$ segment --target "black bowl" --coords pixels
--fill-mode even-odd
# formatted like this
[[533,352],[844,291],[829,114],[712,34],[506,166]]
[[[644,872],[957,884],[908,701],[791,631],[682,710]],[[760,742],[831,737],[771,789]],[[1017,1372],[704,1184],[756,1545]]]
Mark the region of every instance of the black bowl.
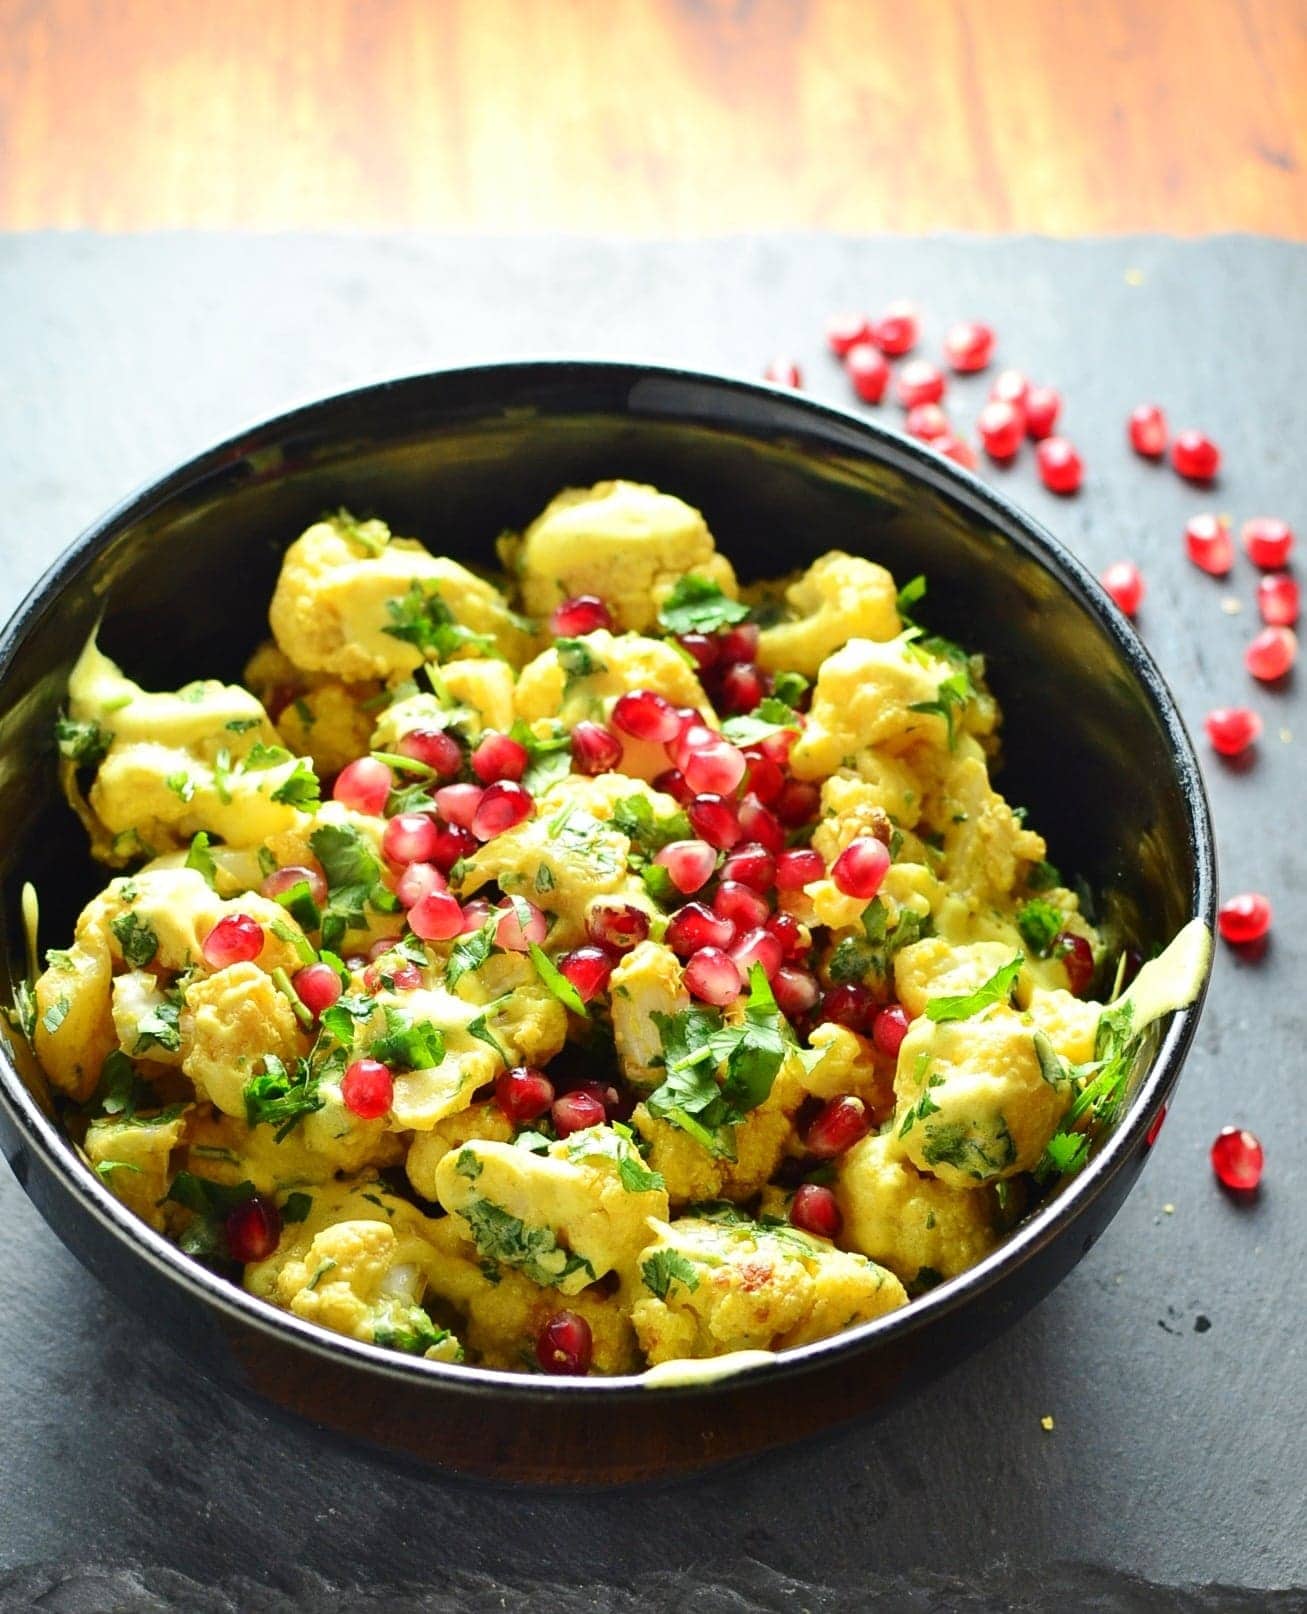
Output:
[[[1163,944],[1191,917],[1214,918],[1214,858],[1207,805],[1195,758],[1170,694],[1139,640],[1081,564],[1003,496],[915,442],[791,393],[675,370],[602,363],[527,363],[448,372],[375,386],[306,407],[234,438],[143,489],[88,530],[34,588],[0,639],[0,798],[5,956],[12,981],[25,973],[18,890],[30,878],[42,895],[44,941],[60,942],[101,877],[85,857],[83,832],[59,797],[51,733],[72,661],[102,612],[102,646],[148,687],[170,687],[200,675],[235,678],[256,640],[284,545],[323,511],[347,503],[464,560],[492,564],[494,536],[528,521],[560,487],[620,476],[655,483],[697,505],[744,577],[786,573],[834,546],[870,554],[903,578],[926,572],[930,626],[987,655],[991,683],[1005,713],[1004,793],[1029,807],[1058,864],[1114,895],[1140,948]],[[1036,1210],[989,1258],[901,1311],[718,1380],[651,1389],[638,1378],[568,1381],[430,1364],[329,1334],[260,1302],[191,1261],[125,1210],[82,1162],[55,1122],[43,1079],[21,1038],[7,1037],[0,1065],[0,1136],[14,1171],[41,1212],[78,1257],[203,1369],[330,1427],[432,1462],[509,1479],[618,1480],[688,1469],[791,1438],[839,1417],[886,1404],[1020,1317],[1093,1245],[1134,1181],[1193,1034],[1202,1000],[1172,1018],[1128,1107],[1085,1171]]]

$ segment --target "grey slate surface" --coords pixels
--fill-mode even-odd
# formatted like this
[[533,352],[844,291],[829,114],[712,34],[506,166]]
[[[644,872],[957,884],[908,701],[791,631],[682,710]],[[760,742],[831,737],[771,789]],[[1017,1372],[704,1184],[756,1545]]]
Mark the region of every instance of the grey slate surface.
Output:
[[[1251,567],[1215,584],[1184,562],[1178,533],[1199,508],[1286,515],[1307,538],[1301,479],[1307,249],[1269,241],[858,240],[790,237],[669,244],[166,236],[108,240],[73,235],[0,239],[0,603],[6,608],[87,521],[144,477],[258,416],[361,381],[463,361],[537,353],[647,357],[752,375],[782,350],[802,360],[816,396],[848,399],[819,335],[826,312],[912,294],[927,309],[930,346],[953,317],[988,316],[1001,332],[1003,358],[1064,389],[1067,424],[1090,467],[1083,496],[1060,502],[1038,487],[1030,457],[998,477],[1095,567],[1128,555],[1145,567],[1150,591],[1139,623],[1196,729],[1207,707],[1252,697],[1268,728],[1252,769],[1208,768],[1227,890],[1260,886],[1275,895],[1279,926],[1265,959],[1248,965],[1223,950],[1196,1049],[1149,1166],[1122,1215],[1076,1271],[1020,1328],[887,1417],[687,1483],[594,1495],[509,1492],[400,1469],[324,1442],[198,1381],[142,1320],[113,1304],[47,1231],[7,1172],[0,1180],[0,1606],[67,1611],[530,1608],[577,1609],[1304,1608],[1307,1577],[1303,1255],[1307,1252],[1304,1075],[1307,885],[1301,828],[1307,734],[1300,689],[1256,691],[1238,661],[1254,622]],[[1124,415],[1145,398],[1218,436],[1229,467],[1216,492],[1202,495],[1123,448]],[[1214,1131],[1226,1121],[1252,1125],[1268,1143],[1267,1183],[1255,1204],[1236,1207],[1215,1188],[1204,1157]],[[969,424],[986,388],[981,377],[954,386],[955,414]]]

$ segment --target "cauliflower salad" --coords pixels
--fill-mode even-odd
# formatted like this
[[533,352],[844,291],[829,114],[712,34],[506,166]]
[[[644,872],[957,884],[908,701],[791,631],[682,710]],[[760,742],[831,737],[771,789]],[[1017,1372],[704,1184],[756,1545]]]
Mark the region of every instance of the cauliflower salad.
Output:
[[1080,1167],[1149,1047],[1148,1027],[1195,996],[1210,942],[1197,921],[1143,968],[1099,928],[1048,858],[1042,837],[991,785],[999,717],[979,659],[917,624],[925,580],[897,584],[874,560],[832,551],[794,577],[742,587],[697,509],[654,488],[618,481],[562,492],[524,532],[501,537],[497,582],[342,510],[291,543],[242,686],[202,679],[173,692],[146,691],[90,641],[73,670],[57,734],[65,790],[110,878],[14,1006],[90,1169],[147,1224],[274,1306],[360,1341],[445,1362],[532,1372],[611,1375],[732,1353],[783,1350],[882,1316],[982,1259],[1047,1188]]

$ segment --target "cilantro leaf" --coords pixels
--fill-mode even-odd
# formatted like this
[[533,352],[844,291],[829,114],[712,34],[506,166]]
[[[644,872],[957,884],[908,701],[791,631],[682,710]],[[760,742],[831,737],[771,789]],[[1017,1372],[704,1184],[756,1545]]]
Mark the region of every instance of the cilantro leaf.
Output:
[[55,737],[60,755],[82,767],[96,767],[102,761],[114,738],[113,733],[94,721],[82,722],[62,717],[55,722]]
[[744,621],[750,614],[748,606],[742,602],[728,598],[717,583],[700,575],[692,573],[680,578],[658,612],[658,620],[665,633],[679,636],[690,632],[713,633],[722,628]]
[[284,1224],[302,1223],[310,1213],[312,1206],[312,1195],[299,1191],[289,1193],[281,1206],[281,1216]]
[[[451,1331],[442,1327],[436,1327],[422,1307],[415,1304],[404,1309],[403,1313],[382,1324],[374,1324],[372,1338],[374,1344],[416,1355],[421,1355],[453,1338]],[[461,1346],[457,1359],[462,1360]]]
[[547,988],[568,1010],[585,1018],[589,1017],[589,1011],[577,988],[558,968],[538,944],[530,943],[529,953],[538,974]]
[[429,1020],[414,1020],[400,1009],[387,1005],[384,1010],[386,1029],[383,1035],[373,1041],[370,1052],[373,1057],[388,1065],[413,1070],[425,1070],[439,1065],[445,1057],[445,1043],[443,1033]]
[[896,600],[896,608],[899,616],[904,622],[911,623],[913,610],[927,594],[927,580],[924,574],[917,574],[906,583],[898,592]]
[[564,636],[555,640],[554,647],[560,664],[566,675],[564,690],[565,695],[569,692],[574,682],[607,670],[606,664],[600,660],[583,638]]
[[630,840],[632,852],[639,858],[650,859],[671,842],[692,838],[693,831],[687,816],[681,809],[662,818],[656,817],[652,801],[646,795],[635,794],[619,799],[612,807],[609,823]]
[[1039,892],[1061,886],[1061,872],[1051,863],[1046,860],[1040,860],[1030,866],[1026,874],[1026,886],[1030,891]]
[[[473,1195],[458,1208],[458,1213],[468,1225],[478,1252],[484,1259],[513,1266],[542,1288],[556,1286],[578,1271],[584,1271],[592,1282],[596,1275],[590,1261],[561,1247],[549,1227],[528,1225],[499,1205],[480,1195]],[[456,1162],[458,1172],[473,1181],[480,1173],[480,1165],[472,1151],[463,1149]]]
[[1018,911],[1015,922],[1022,939],[1034,955],[1041,958],[1047,957],[1053,944],[1063,927],[1064,917],[1061,911],[1052,904],[1042,898],[1033,898]]
[[523,746],[528,756],[528,765],[520,783],[533,795],[538,797],[551,785],[571,772],[571,736],[561,723],[553,722],[549,735],[539,736],[533,726],[520,719],[514,720],[508,736]]
[[676,1250],[664,1248],[656,1251],[641,1264],[641,1274],[646,1287],[659,1299],[665,1301],[673,1283],[678,1281],[691,1293],[699,1287],[699,1276],[692,1263]]
[[[572,1161],[594,1158],[608,1158],[616,1164],[620,1182],[626,1191],[635,1193],[660,1190],[666,1187],[662,1174],[648,1167],[635,1144],[631,1128],[620,1122],[587,1128],[570,1136],[567,1141],[567,1158]],[[513,1140],[521,1146],[522,1134]]]
[[254,743],[241,761],[241,770],[246,773],[262,771],[290,760],[291,752],[282,745],[270,745],[259,739]]
[[939,715],[945,721],[950,751],[956,746],[955,713],[965,707],[975,692],[968,673],[964,669],[943,679],[937,689],[934,700],[909,704],[908,710],[919,713]]
[[183,804],[189,804],[193,799],[195,792],[195,783],[191,776],[184,770],[178,770],[168,775],[165,779],[165,784],[167,788],[179,797]]
[[459,623],[433,583],[425,585],[414,579],[404,597],[385,601],[390,624],[381,630],[391,636],[413,645],[425,655],[444,661],[463,648],[474,647],[489,657],[498,655],[494,636],[477,633]]
[[133,911],[129,911],[112,920],[111,929],[121,947],[125,961],[134,969],[143,969],[155,958],[158,948],[158,938],[153,928]]
[[263,1123],[275,1127],[275,1142],[281,1143],[306,1115],[324,1108],[324,1103],[308,1060],[302,1058],[296,1061],[293,1071],[289,1071],[278,1056],[267,1054],[263,1058],[264,1072],[245,1083],[244,1096],[247,1124],[252,1128]]
[[294,770],[272,793],[271,799],[276,802],[294,806],[316,805],[321,800],[320,783],[312,765],[306,758],[297,758]]
[[780,671],[773,676],[772,693],[774,698],[792,708],[797,709],[799,702],[811,687],[810,680],[800,673],[792,671]]
[[324,947],[337,952],[346,933],[351,929],[363,928],[366,923],[364,908],[381,875],[380,862],[354,825],[320,825],[310,837],[310,846],[321,864],[328,882],[329,899],[321,921],[321,939]]
[[137,1039],[133,1049],[134,1054],[142,1054],[155,1045],[173,1053],[180,1049],[181,1042],[179,1026],[180,1004],[164,1000],[151,1009],[137,1021]]
[[114,1050],[104,1060],[94,1093],[82,1110],[89,1119],[117,1116],[129,1121],[135,1114],[137,1108],[154,1102],[154,1095],[149,1085],[141,1080],[130,1060],[121,1050]]
[[210,850],[211,841],[207,832],[199,831],[192,839],[185,862],[185,867],[200,873],[210,887],[216,889],[216,865]]
[[452,989],[464,975],[476,970],[485,963],[496,949],[495,938],[497,927],[502,915],[496,912],[481,927],[458,940],[451,950],[446,969],[445,984]]
[[927,1018],[934,1022],[956,1021],[970,1018],[996,1004],[1008,1002],[1017,980],[1025,955],[1017,954],[974,992],[966,995],[944,996],[931,999],[926,1005],[925,1011]]
[[728,718],[722,725],[722,733],[737,746],[749,746],[778,733],[788,730],[799,731],[800,721],[798,713],[782,700],[772,695],[764,698],[751,714]]

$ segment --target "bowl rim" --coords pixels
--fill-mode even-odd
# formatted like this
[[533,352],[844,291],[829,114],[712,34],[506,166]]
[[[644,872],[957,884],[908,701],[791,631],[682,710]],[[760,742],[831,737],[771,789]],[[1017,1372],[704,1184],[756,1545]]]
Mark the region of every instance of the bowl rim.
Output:
[[[760,421],[738,418],[746,403],[765,407],[769,432],[816,438],[890,465],[933,491],[951,495],[1021,546],[1092,615],[1134,673],[1163,729],[1189,821],[1193,861],[1190,909],[1212,929],[1216,903],[1216,861],[1209,803],[1196,755],[1174,697],[1143,642],[1082,561],[1009,495],[919,442],[880,423],[782,386],[677,365],[599,358],[526,358],[445,368],[378,380],[303,403],[246,427],[145,481],[94,520],[61,552],[21,599],[0,634],[0,685],[8,675],[24,641],[71,583],[119,533],[172,496],[257,451],[375,402],[479,383],[487,389],[486,417],[512,407],[512,394],[538,380],[629,382],[625,407],[610,409],[618,418],[633,411],[630,388],[646,380],[670,386],[682,405],[637,412],[753,435]],[[1039,1256],[1098,1198],[1142,1142],[1150,1141],[1193,1038],[1211,976],[1210,959],[1198,997],[1170,1018],[1151,1065],[1110,1137],[1075,1178],[1053,1193],[981,1261],[894,1311],[824,1339],[713,1369],[714,1358],[692,1365],[685,1378],[661,1383],[644,1372],[606,1377],[564,1378],[429,1361],[329,1332],[254,1296],[191,1258],[129,1211],[81,1161],[72,1142],[33,1099],[0,1038],[0,1099],[23,1142],[74,1199],[131,1257],[142,1259],[221,1319],[307,1350],[312,1356],[426,1391],[559,1403],[578,1397],[630,1402],[655,1390],[661,1397],[694,1397],[761,1378],[773,1381],[831,1367],[946,1318]],[[697,409],[695,394],[723,395],[737,405],[735,413]]]

